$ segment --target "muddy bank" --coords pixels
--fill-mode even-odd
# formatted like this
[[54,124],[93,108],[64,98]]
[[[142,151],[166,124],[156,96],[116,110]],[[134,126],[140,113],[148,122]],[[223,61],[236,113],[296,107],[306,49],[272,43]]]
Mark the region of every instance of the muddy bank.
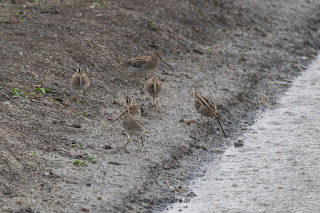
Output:
[[210,213],[215,212],[295,212],[303,213],[316,212],[320,209],[319,197],[320,183],[320,172],[317,168],[320,157],[319,153],[320,123],[318,118],[320,107],[320,87],[316,82],[320,82],[320,57],[317,57],[303,73],[295,79],[290,87],[281,97],[274,109],[269,109],[259,115],[249,131],[240,137],[245,146],[237,147],[228,147],[218,161],[214,161],[205,166],[206,170],[205,177],[193,181],[191,188],[197,196],[193,197],[189,203],[176,203],[173,208],[164,213],[174,213],[178,212],[189,213],[201,211]]
[[[4,210],[16,212],[25,210],[45,212],[62,212],[151,211],[179,198],[187,198],[188,190],[181,186],[192,178],[204,175],[201,165],[218,157],[225,145],[242,132],[253,122],[256,110],[272,107],[279,95],[315,56],[319,47],[320,3],[316,1],[293,0],[285,2],[269,1],[186,1],[107,1],[105,5],[84,1],[0,1],[0,110],[1,115],[0,154],[0,207]],[[136,56],[147,54],[158,49],[176,70],[172,72],[162,65],[156,73],[165,86],[160,101],[160,112],[156,112],[150,104],[152,100],[142,91],[143,77],[135,81],[130,72],[118,66],[117,62]],[[143,107],[141,122],[151,131],[145,138],[146,148],[142,151],[137,151],[140,146],[138,139],[128,145],[127,152],[118,150],[126,141],[126,136],[122,135],[120,123],[103,129],[108,117],[113,117],[120,112],[126,91]],[[224,138],[214,120],[210,125],[195,112],[191,93],[194,89],[215,100],[229,138]],[[86,69],[92,83],[87,92],[88,103],[77,104],[73,99],[75,94],[69,88],[69,80],[75,69],[80,66]],[[35,85],[55,91],[38,97],[40,92],[34,89]],[[12,87],[24,92],[20,97],[13,97]],[[84,159],[86,154],[95,159],[96,163]],[[87,166],[74,165],[75,161],[84,162]],[[194,124],[186,125],[185,120],[196,120]]]

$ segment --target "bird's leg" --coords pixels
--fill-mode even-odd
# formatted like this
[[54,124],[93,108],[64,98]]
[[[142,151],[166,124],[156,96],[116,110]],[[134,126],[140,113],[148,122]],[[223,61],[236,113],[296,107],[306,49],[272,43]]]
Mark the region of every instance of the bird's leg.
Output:
[[86,98],[85,94],[86,90],[83,90],[83,99],[88,105],[88,100],[87,102]]
[[133,75],[136,81],[138,81],[137,77],[135,72],[134,71]]
[[77,105],[79,105],[79,100],[80,96],[78,92],[79,91],[76,91],[76,95]]
[[124,150],[125,148],[131,141],[130,137],[127,133],[128,139],[127,143],[123,146],[122,147]]
[[143,136],[141,134],[141,144],[142,142],[141,150],[144,146]]
[[155,98],[153,96],[153,106],[155,106]]
[[158,101],[160,100],[157,100],[156,103],[156,111],[159,112],[160,112],[159,108],[159,104]]

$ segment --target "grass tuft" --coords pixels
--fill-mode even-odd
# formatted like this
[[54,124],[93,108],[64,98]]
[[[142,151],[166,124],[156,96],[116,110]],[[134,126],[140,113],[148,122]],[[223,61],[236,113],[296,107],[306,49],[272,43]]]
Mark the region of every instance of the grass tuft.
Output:
[[40,91],[44,94],[47,93],[51,93],[52,91],[50,89],[44,88],[34,88],[38,91]]
[[147,21],[147,25],[150,30],[154,31],[158,31],[161,29],[157,26],[156,26],[152,20],[148,19]]
[[14,97],[21,97],[21,96],[25,98],[29,98],[30,95],[34,95],[35,94],[34,92],[28,93],[26,93],[21,90],[16,88],[12,88],[10,92],[10,94]]

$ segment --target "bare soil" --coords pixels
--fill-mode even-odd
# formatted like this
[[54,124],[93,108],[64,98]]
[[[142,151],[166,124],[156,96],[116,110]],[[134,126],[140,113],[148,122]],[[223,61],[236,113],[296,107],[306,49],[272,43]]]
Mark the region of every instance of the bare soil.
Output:
[[[189,198],[191,194],[185,186],[191,180],[206,173],[201,166],[219,157],[227,145],[233,144],[237,137],[249,128],[259,110],[273,106],[281,94],[318,53],[320,29],[320,2],[316,0],[223,0],[148,1],[138,0],[111,0],[99,5],[87,0],[18,1],[0,1],[0,208],[2,212],[137,212],[159,211],[169,203],[181,198]],[[152,99],[143,92],[144,79],[134,80],[131,72],[119,66],[118,62],[134,57],[150,54],[154,50],[158,50],[176,70],[172,71],[162,64],[154,74],[160,78],[165,87],[159,102],[160,113],[151,106]],[[119,114],[127,91],[133,100],[142,105],[143,110],[141,121],[150,132],[145,138],[145,148],[139,151],[140,142],[137,138],[129,144],[126,151],[119,149],[126,141],[126,136],[121,134],[120,122],[104,128],[109,119]],[[194,108],[191,93],[195,90],[213,99],[217,104],[228,137],[224,138],[216,121],[201,120]],[[83,101],[78,105],[74,98],[77,94],[70,89],[69,82],[72,75],[79,66],[83,67],[92,81],[86,95],[87,103]],[[34,86],[50,89],[55,92],[41,95]],[[13,97],[12,88],[22,90],[27,96]],[[88,156],[96,158],[96,163],[84,159]],[[75,160],[86,165],[74,165]]]

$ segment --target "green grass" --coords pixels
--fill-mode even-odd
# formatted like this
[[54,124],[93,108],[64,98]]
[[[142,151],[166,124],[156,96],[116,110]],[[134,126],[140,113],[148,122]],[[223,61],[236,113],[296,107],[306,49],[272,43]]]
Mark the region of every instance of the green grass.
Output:
[[153,31],[157,31],[160,30],[158,26],[156,26],[152,20],[147,20],[147,25],[149,29]]
[[38,91],[40,91],[44,94],[47,93],[51,93],[52,91],[50,89],[44,88],[34,88]]
[[107,4],[105,0],[94,0],[93,3],[93,8],[102,6],[106,6],[106,4]]
[[97,163],[97,159],[95,157],[91,157],[89,156],[83,160],[90,162],[94,164],[95,163]]
[[[15,88],[11,88],[10,94],[14,97],[20,97],[29,98],[31,96],[37,94],[34,92],[27,93],[19,89]],[[40,95],[43,94],[54,92],[49,89],[45,88],[35,88],[36,90],[41,92]]]
[[34,92],[28,93],[26,93],[21,90],[16,88],[12,88],[10,92],[13,97],[21,97],[21,96],[25,98],[29,98],[30,95],[34,95],[35,94]]
[[[84,157],[83,155],[83,158],[79,160],[73,161],[73,165],[78,166],[88,166],[87,163],[88,162],[92,163],[93,164],[97,163],[97,159],[96,158],[89,155],[85,155]],[[78,144],[74,144],[72,145],[76,145]]]
[[88,117],[88,115],[86,113],[78,111],[77,114],[82,115],[86,117]]
[[83,149],[83,145],[79,144],[72,144],[71,147],[76,148]]
[[86,162],[79,160],[81,161],[77,160],[75,161],[73,161],[73,165],[78,166],[87,166]]

